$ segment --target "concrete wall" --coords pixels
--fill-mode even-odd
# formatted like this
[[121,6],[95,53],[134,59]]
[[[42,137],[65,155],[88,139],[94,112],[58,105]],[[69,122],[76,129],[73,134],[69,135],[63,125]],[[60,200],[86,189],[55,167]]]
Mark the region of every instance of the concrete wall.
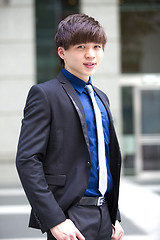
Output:
[[81,12],[93,17],[100,22],[104,29],[106,33],[108,40],[104,53],[104,57],[100,66],[95,75],[92,79],[94,84],[105,92],[109,96],[111,107],[112,113],[114,118],[115,124],[118,134],[121,132],[120,101],[119,77],[120,73],[120,42],[119,23],[118,0],[81,0]]
[[[0,81],[0,160],[0,184],[7,183],[17,183],[18,179],[15,167],[15,159],[17,144],[24,105],[29,88],[36,82],[35,61],[35,23],[34,0],[0,0]],[[119,87],[118,82],[120,70],[120,54],[119,27],[118,0],[81,0],[81,12],[85,13],[96,18],[101,23],[105,30],[108,38],[108,42],[106,46],[104,58],[100,67],[93,79],[94,84],[106,92],[110,99],[111,104],[111,108],[118,133],[120,132],[120,112]]]
[[34,61],[35,57],[35,38],[34,27],[35,23],[34,16],[34,0],[0,0],[0,165],[1,170],[5,175],[10,174],[11,177],[12,175],[11,167],[9,171],[9,166],[12,165],[15,158],[17,143],[20,127],[20,123],[22,116],[22,112],[29,87],[35,82],[35,65]]

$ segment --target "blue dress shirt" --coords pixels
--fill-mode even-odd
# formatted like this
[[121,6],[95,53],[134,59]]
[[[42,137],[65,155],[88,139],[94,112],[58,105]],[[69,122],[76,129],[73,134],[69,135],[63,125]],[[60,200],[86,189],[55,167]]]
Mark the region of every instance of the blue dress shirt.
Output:
[[[98,189],[98,155],[97,136],[96,125],[94,112],[91,100],[85,88],[85,87],[87,83],[80,79],[63,68],[62,72],[71,83],[78,95],[83,106],[87,125],[88,134],[90,147],[91,157],[91,171],[89,180],[88,187],[85,193],[86,196],[101,196],[101,194]],[[110,141],[109,124],[109,120],[107,111],[99,97],[98,97],[95,92],[95,98],[98,105],[100,109],[102,117],[102,121],[104,133],[105,143],[106,160],[107,172],[108,176],[107,177],[108,184],[107,188],[107,192],[111,192],[113,184],[112,182],[112,178],[109,166],[110,162],[110,158],[109,145]],[[89,82],[89,83],[93,84],[92,83],[90,77]]]

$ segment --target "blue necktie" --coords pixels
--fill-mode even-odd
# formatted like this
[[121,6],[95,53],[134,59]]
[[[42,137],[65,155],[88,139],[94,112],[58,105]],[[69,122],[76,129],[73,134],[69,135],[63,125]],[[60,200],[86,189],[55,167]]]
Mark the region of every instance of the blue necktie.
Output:
[[104,197],[104,195],[107,189],[107,169],[106,165],[105,148],[104,134],[103,131],[102,120],[101,113],[94,96],[94,92],[92,87],[91,84],[89,84],[85,87],[90,97],[92,102],[95,115],[96,123],[97,134],[98,146],[98,151],[99,169],[99,190]]

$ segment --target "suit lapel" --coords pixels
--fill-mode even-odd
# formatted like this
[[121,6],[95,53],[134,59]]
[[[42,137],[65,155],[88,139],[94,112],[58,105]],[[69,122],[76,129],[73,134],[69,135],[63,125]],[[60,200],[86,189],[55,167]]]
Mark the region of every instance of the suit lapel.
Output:
[[[116,174],[114,174],[115,164],[115,158],[116,154],[120,152],[120,149],[118,141],[115,130],[113,122],[113,120],[109,105],[108,100],[107,102],[106,96],[107,95],[103,94],[102,93],[99,89],[98,90],[95,86],[94,89],[96,93],[99,97],[103,103],[107,110],[110,122],[110,140],[111,138],[110,147],[110,159],[111,159],[110,163],[110,167],[112,175],[112,176]],[[116,159],[117,160],[118,160],[117,156]],[[114,159],[114,161],[111,160]],[[114,179],[116,180],[115,177]],[[119,162],[118,163],[119,165]],[[116,183],[115,184],[116,186]]]
[[103,103],[107,111],[109,117],[110,125],[110,135],[112,140],[116,138],[117,139],[116,137],[115,130],[113,122],[113,120],[109,105],[108,100],[107,102],[106,96],[103,92],[103,95],[102,93],[99,89],[98,90],[95,86],[94,89],[96,93]]
[[89,140],[88,136],[88,132],[86,123],[84,110],[80,100],[75,90],[72,85],[62,73],[60,72],[58,76],[57,77],[65,91],[70,99],[78,114],[81,124],[84,136],[87,146],[89,153],[90,151]]
[[113,120],[109,105],[109,103],[107,101],[105,94],[102,94],[102,93],[98,88],[94,87],[94,89],[96,93],[103,103],[104,105],[107,110],[109,117],[111,123],[113,123]]

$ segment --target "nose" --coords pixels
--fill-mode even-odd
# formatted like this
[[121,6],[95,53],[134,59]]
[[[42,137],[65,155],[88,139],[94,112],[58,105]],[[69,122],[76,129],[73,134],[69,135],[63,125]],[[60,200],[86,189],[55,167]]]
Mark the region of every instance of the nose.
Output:
[[94,59],[95,58],[95,54],[93,49],[91,48],[87,49],[86,50],[85,57],[88,59]]

